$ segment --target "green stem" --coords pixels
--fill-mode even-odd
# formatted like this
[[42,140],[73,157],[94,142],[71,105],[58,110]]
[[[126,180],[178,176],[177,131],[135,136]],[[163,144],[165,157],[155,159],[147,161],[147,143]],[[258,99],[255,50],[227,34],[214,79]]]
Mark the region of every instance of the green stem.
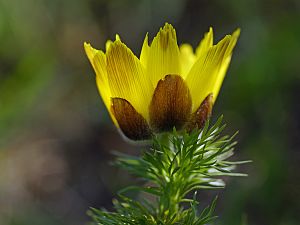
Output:
[[[163,221],[168,224],[172,219],[172,222],[175,222],[173,217],[177,214],[180,208],[180,206],[179,205],[182,199],[180,194],[182,191],[175,176],[174,177],[172,173],[169,173],[173,171],[165,171],[166,176],[161,176],[164,181],[164,186],[160,188],[162,188],[163,192],[162,196],[160,196],[158,201],[159,207],[159,213],[158,217]],[[173,145],[170,140],[171,136],[170,133],[166,133],[159,136],[159,142],[164,146],[168,148],[169,149],[165,152],[172,152],[175,150]],[[180,177],[180,174],[176,175]]]

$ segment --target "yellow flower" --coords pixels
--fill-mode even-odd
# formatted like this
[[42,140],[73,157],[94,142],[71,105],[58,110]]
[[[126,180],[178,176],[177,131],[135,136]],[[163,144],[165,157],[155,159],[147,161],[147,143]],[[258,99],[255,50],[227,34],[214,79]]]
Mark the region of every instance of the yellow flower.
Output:
[[148,35],[146,35],[139,58],[135,56],[129,48],[123,43],[117,34],[114,42],[110,41],[106,42],[106,52],[92,48],[90,44],[84,43],[86,53],[96,73],[96,80],[100,94],[115,124],[124,134],[128,138],[134,140],[141,140],[150,138],[151,134],[171,130],[174,128],[190,130],[197,127],[201,128],[211,113],[212,107],[217,97],[226,72],[230,62],[233,49],[237,41],[240,31],[236,30],[232,35],[227,35],[217,44],[213,46],[213,31],[211,27],[194,52],[190,44],[184,44],[178,47],[175,29],[171,25],[166,23],[160,30],[149,46],[148,41]]

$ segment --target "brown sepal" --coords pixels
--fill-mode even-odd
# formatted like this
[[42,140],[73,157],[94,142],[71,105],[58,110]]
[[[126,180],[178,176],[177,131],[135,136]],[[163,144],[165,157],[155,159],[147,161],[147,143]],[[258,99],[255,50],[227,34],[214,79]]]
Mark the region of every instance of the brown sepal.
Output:
[[192,105],[192,101],[190,93],[188,88],[181,76],[177,75],[166,75],[163,79],[159,80],[155,90],[149,107],[150,125],[152,129],[156,132],[168,131],[173,129],[174,126],[177,129],[181,129],[186,123],[190,118]]
[[132,140],[146,140],[151,138],[151,132],[148,124],[145,118],[135,110],[133,106],[126,100],[121,98],[112,98],[112,103],[111,108],[112,112],[116,119],[120,128],[126,137]]
[[205,123],[210,116],[211,116],[213,104],[213,94],[211,93],[204,99],[198,109],[193,113],[191,118],[189,122],[187,123],[186,130],[190,132],[191,131],[196,128],[200,129],[204,127]]

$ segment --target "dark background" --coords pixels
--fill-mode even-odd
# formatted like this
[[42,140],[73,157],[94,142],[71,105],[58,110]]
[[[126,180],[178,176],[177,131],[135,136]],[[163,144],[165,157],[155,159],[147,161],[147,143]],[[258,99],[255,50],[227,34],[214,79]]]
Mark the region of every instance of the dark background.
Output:
[[91,219],[85,215],[89,206],[111,208],[111,201],[118,189],[134,182],[134,178],[108,164],[113,159],[110,150],[126,151],[135,154],[140,150],[125,143],[114,127],[98,94],[92,69],[83,50],[83,42],[88,41],[98,48],[103,49],[107,39],[114,39],[115,33],[120,33],[122,40],[138,55],[145,33],[149,32],[151,39],[165,22],[172,23],[176,29],[179,43],[188,42],[195,47],[211,25],[214,29],[216,41],[240,26],[242,32],[223,86],[214,109],[214,119],[223,113],[227,125],[226,134],[239,130],[237,151],[235,156],[237,160],[252,159],[253,163],[238,167],[237,171],[249,173],[249,178],[226,178],[227,188],[220,191],[205,191],[199,194],[202,206],[208,205],[215,195],[219,195],[217,213],[220,217],[216,224],[225,225],[240,225],[247,221],[249,225],[297,225],[300,221],[300,143],[299,139],[300,123],[300,1],[296,0],[226,0],[185,0],[141,0],[109,0],[50,0],[0,0],[0,225],[77,225],[86,223]]

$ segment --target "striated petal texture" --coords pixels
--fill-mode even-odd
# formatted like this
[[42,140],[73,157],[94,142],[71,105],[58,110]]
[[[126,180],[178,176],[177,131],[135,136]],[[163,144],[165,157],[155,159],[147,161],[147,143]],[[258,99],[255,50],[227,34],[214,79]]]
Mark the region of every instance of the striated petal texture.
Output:
[[193,112],[199,107],[201,103],[206,97],[209,93],[213,93],[213,103],[216,99],[223,80],[230,61],[231,54],[236,42],[239,33],[237,30],[232,36],[230,35],[225,36],[218,44],[211,47],[197,59],[186,78],[186,81],[191,93],[193,100]]
[[193,51],[193,49],[191,45],[189,44],[182,44],[180,47],[180,53],[181,71],[181,76],[185,79],[191,68],[195,62],[196,61],[196,57]]
[[191,131],[196,128],[200,129],[204,127],[205,123],[209,118],[211,116],[213,104],[213,95],[211,94],[209,94],[203,101],[199,107],[192,115],[189,122],[187,123],[186,128],[189,131]]
[[120,98],[112,98],[112,101],[111,110],[115,117],[118,123],[119,127],[126,137],[132,140],[145,140],[151,138],[151,132],[147,122],[143,116],[137,112],[134,108],[127,100]]
[[209,48],[213,46],[213,31],[212,27],[210,27],[208,32],[206,33],[205,33],[204,37],[200,42],[197,48],[196,49],[196,57],[198,58],[204,54],[206,54],[209,49]]
[[111,97],[116,97],[125,99],[135,108],[137,112],[142,114],[143,117],[147,120],[149,116],[148,111],[148,106],[151,100],[151,96],[154,89],[151,84],[149,77],[146,76],[145,71],[138,58],[134,56],[130,49],[125,46],[118,38],[114,43],[111,44],[106,55],[107,59],[107,65],[108,81],[111,92]]
[[153,95],[151,103],[149,107],[150,121],[150,125],[152,129],[156,132],[172,130],[174,126],[177,129],[181,129],[189,119],[191,113],[192,101],[190,93],[188,88],[181,76],[177,75],[168,75],[163,79],[161,79],[158,83]]
[[140,58],[141,64],[145,67],[143,68],[147,68],[147,64],[149,56],[150,48],[149,44],[148,43],[148,33],[147,33],[144,40],[140,55]]
[[106,55],[101,51],[93,48],[90,44],[84,43],[84,47],[89,60],[96,74],[96,81],[100,95],[102,98],[105,105],[108,110],[113,121],[116,126],[118,126],[114,117],[110,110],[111,100],[110,102],[111,93],[108,82],[107,70],[106,59]]
[[149,50],[147,62],[147,74],[150,78],[154,89],[156,86],[158,81],[168,74],[181,74],[180,62],[179,57],[179,50],[177,42],[176,33],[174,28],[170,24],[166,24],[163,28],[162,27],[155,38],[154,38]]

